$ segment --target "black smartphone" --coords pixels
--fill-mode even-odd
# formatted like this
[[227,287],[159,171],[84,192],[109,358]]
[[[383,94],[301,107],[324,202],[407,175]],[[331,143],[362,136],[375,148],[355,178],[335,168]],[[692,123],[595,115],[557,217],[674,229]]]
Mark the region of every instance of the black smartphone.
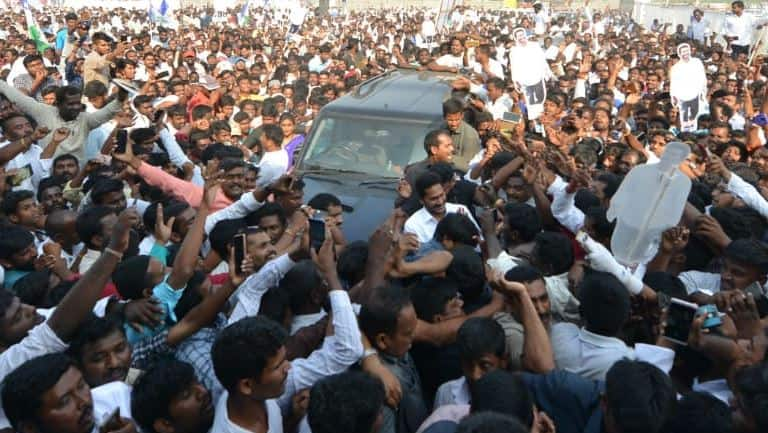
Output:
[[242,274],[242,263],[245,258],[246,250],[246,234],[243,233],[235,235],[233,240],[234,254],[234,261],[236,268],[236,274]]
[[117,131],[116,140],[116,146],[120,151],[124,151],[125,147],[126,148],[128,136],[128,131],[124,129],[121,129]]
[[161,71],[161,72],[156,74],[155,78],[158,79],[160,79],[165,78],[169,76],[169,72],[167,71]]
[[325,223],[322,219],[318,218],[310,218],[309,221],[310,246],[316,251],[320,249],[325,240]]
[[667,313],[666,326],[664,332],[664,337],[673,342],[686,346],[691,328],[691,325],[695,317],[698,306],[692,303],[675,298],[671,298]]

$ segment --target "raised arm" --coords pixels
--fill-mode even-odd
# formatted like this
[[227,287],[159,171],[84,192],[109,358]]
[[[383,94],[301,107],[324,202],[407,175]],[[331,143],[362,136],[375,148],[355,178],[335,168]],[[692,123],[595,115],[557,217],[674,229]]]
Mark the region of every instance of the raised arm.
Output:
[[173,269],[168,279],[168,285],[177,290],[185,287],[187,283],[194,273],[198,259],[198,255],[205,236],[204,226],[211,206],[220,187],[215,180],[209,180],[206,184],[203,199],[193,223],[189,230],[173,263]]
[[0,80],[0,92],[7,97],[9,101],[16,105],[23,112],[30,115],[39,123],[44,124],[50,120],[48,117],[52,115],[58,116],[55,113],[55,108],[39,102],[33,98],[24,94],[3,80]]
[[95,304],[100,297],[104,287],[109,281],[113,271],[122,258],[124,252],[128,247],[130,230],[139,219],[138,214],[133,209],[127,209],[121,213],[115,227],[110,241],[104,252],[89,270],[78,281],[60,303],[48,321],[49,326],[64,341],[69,340],[82,322],[92,311]]
[[554,357],[550,340],[546,329],[541,321],[534,305],[525,286],[520,283],[505,280],[500,273],[493,280],[494,287],[501,291],[510,299],[514,300],[515,308],[523,326],[524,340],[522,364],[529,370],[538,373],[547,373],[555,368]]

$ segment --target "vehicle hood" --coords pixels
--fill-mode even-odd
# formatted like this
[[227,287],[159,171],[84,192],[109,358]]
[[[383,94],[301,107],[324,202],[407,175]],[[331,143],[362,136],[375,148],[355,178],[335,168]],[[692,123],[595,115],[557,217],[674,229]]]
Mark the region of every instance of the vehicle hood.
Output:
[[320,193],[332,193],[340,199],[345,209],[342,229],[347,241],[368,240],[370,236],[384,221],[394,209],[394,203],[397,196],[396,190],[397,180],[387,184],[378,185],[360,186],[361,179],[357,176],[348,177],[340,172],[333,180],[323,179],[327,176],[304,175],[302,179],[305,183],[304,196],[306,201]]

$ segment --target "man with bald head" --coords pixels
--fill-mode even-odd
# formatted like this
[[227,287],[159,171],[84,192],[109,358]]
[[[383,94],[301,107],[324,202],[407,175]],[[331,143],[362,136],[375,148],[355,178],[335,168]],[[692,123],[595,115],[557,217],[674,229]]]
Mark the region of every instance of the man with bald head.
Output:
[[44,229],[51,241],[61,246],[61,256],[65,261],[68,268],[72,269],[72,266],[83,249],[83,245],[80,240],[76,228],[77,212],[66,209],[52,211],[47,217]]

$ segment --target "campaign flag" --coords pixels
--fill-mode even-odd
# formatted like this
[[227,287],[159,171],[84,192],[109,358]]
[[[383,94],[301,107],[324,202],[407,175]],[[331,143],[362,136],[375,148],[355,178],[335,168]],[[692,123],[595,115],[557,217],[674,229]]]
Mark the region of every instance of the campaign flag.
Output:
[[37,48],[38,52],[42,53],[49,45],[46,40],[32,13],[30,6],[27,0],[22,0],[22,5],[24,12],[30,39],[34,40]]
[[250,16],[249,12],[250,4],[250,0],[246,0],[241,9],[237,14],[238,26],[247,26],[250,22]]

